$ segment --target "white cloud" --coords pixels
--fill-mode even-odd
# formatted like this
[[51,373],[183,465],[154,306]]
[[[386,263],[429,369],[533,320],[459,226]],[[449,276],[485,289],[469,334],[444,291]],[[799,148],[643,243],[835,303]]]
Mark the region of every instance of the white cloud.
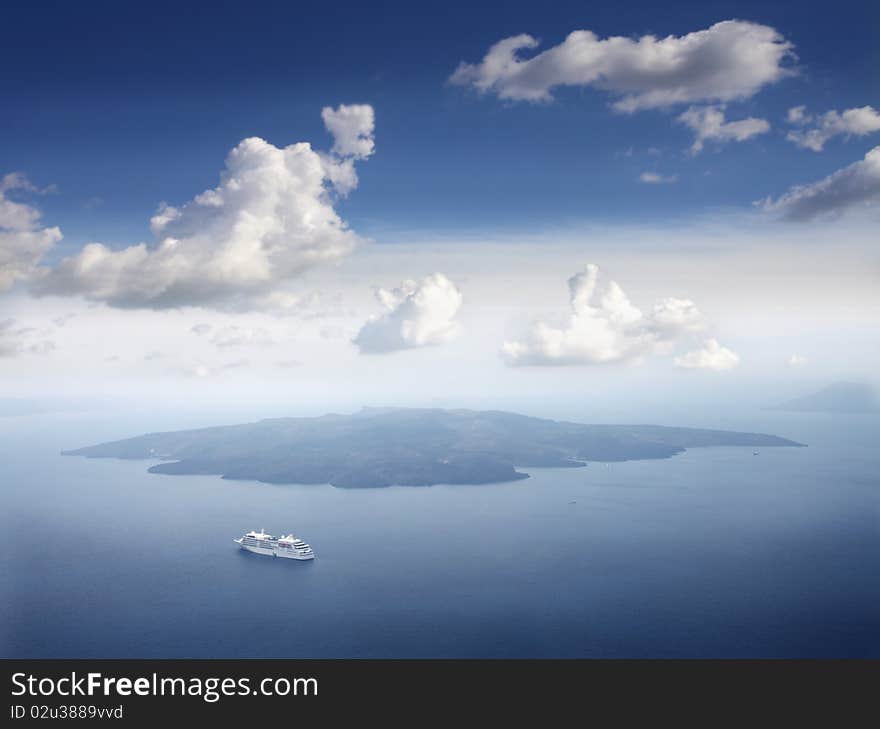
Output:
[[847,109],[842,112],[831,110],[819,116],[808,115],[805,105],[788,109],[787,122],[804,128],[788,132],[786,138],[797,145],[817,152],[822,151],[826,142],[836,136],[864,136],[880,130],[880,113],[870,106]]
[[328,293],[324,291],[315,291],[305,294],[297,294],[287,291],[276,291],[255,300],[256,307],[277,316],[292,317],[305,321],[344,316],[346,312],[342,304],[342,297],[340,293]]
[[808,361],[806,357],[796,353],[794,353],[788,358],[787,362],[790,367],[802,367],[806,365]]
[[740,358],[736,353],[720,344],[715,338],[705,341],[700,349],[689,352],[679,357],[675,358],[674,362],[677,367],[688,369],[706,369],[721,371],[732,369],[739,364]]
[[57,348],[54,342],[50,340],[41,340],[25,346],[21,351],[26,353],[37,354],[47,354],[56,350]]
[[420,283],[410,280],[403,282],[400,287],[391,290],[379,289],[376,295],[385,310],[384,314],[372,318],[364,324],[353,341],[362,353],[382,353],[443,343],[458,335],[459,325],[455,319],[462,302],[462,295],[454,283],[441,273],[435,273],[423,279]]
[[804,105],[789,108],[786,118],[789,124],[799,124],[803,123],[807,120],[806,109]]
[[205,379],[217,377],[230,370],[245,368],[249,366],[250,362],[245,359],[241,359],[220,364],[215,366],[202,363],[189,364],[179,367],[173,371],[178,374],[199,379]]
[[755,203],[765,211],[777,215],[784,219],[795,221],[805,221],[823,217],[835,217],[850,209],[860,206],[868,206],[880,203],[880,145],[867,152],[863,160],[858,161],[812,184],[793,187],[778,199],[767,198]]
[[327,325],[320,328],[318,333],[321,338],[325,340],[336,340],[345,338],[345,329],[340,326]]
[[354,165],[354,158],[341,158],[334,155],[318,152],[319,157],[323,165],[328,182],[340,197],[347,197],[350,192],[357,188],[359,181]]
[[16,331],[15,332],[16,323],[14,319],[0,320],[0,357],[13,355],[19,353],[19,343]]
[[22,354],[48,354],[56,349],[55,343],[45,338],[45,333],[31,327],[21,326],[14,318],[8,318],[0,321],[0,357],[10,357]]
[[186,375],[199,378],[206,378],[215,374],[215,371],[205,365],[190,365],[192,366],[187,366],[180,369],[180,373]]
[[690,128],[695,133],[695,140],[691,148],[692,152],[696,153],[702,150],[706,141],[710,140],[718,142],[733,141],[744,141],[752,137],[765,133],[771,128],[767,120],[751,117],[731,122],[725,121],[724,107],[712,106],[705,107],[691,107],[679,116],[678,120]]
[[267,346],[276,343],[268,331],[260,327],[252,327],[236,325],[229,325],[219,329],[210,337],[210,342],[220,348],[229,348],[247,346]]
[[8,193],[16,191],[38,193],[43,192],[31,184],[24,175],[17,173],[9,173],[0,179],[0,291],[7,291],[18,281],[27,279],[33,275],[40,260],[62,237],[59,227],[41,227],[40,220],[41,215],[38,209],[28,204],[10,199]]
[[327,129],[334,136],[334,145],[332,151],[342,158],[351,157],[357,159],[366,159],[374,153],[374,140],[373,136],[375,123],[373,106],[367,105],[346,105],[342,104],[336,110],[329,107],[322,108],[322,118]]
[[550,101],[552,88],[559,86],[592,86],[620,96],[613,107],[624,112],[695,102],[722,102],[749,98],[766,85],[778,81],[793,72],[783,64],[794,57],[792,44],[771,27],[746,21],[727,20],[685,35],[660,38],[650,35],[634,38],[616,36],[601,39],[589,30],[575,30],[560,44],[527,59],[520,58],[519,52],[536,48],[540,41],[526,34],[506,38],[493,45],[479,64],[461,63],[450,79],[453,84],[472,86],[482,93],[493,92],[504,100]]
[[677,339],[687,334],[702,330],[706,322],[693,302],[687,299],[667,298],[657,301],[651,312],[646,314],[632,304],[617,282],[610,282],[596,302],[599,267],[591,263],[586,269],[567,280],[572,312],[566,324],[558,327],[538,321],[523,338],[504,342],[501,355],[511,365],[584,365],[616,363],[637,360],[650,354],[667,352]]
[[676,182],[678,178],[677,175],[663,175],[659,173],[647,171],[640,174],[639,179],[642,182],[648,184],[670,184]]
[[207,337],[210,343],[222,349],[249,346],[267,346],[275,344],[275,340],[267,330],[261,327],[256,327],[232,324],[215,329],[213,325],[206,323],[197,323],[191,327],[190,331],[200,337]]
[[157,241],[113,250],[99,243],[88,243],[79,254],[63,260],[40,281],[35,291],[45,294],[77,295],[123,308],[170,308],[193,305],[221,308],[252,308],[275,289],[314,265],[339,261],[361,241],[335,211],[332,190],[346,194],[356,183],[351,160],[364,158],[372,152],[372,114],[368,107],[342,107],[323,110],[336,142],[334,155],[316,152],[307,142],[279,148],[255,136],[244,140],[230,152],[218,186],[202,193],[180,208],[162,204],[150,224]]
[[365,160],[374,153],[375,147],[373,134],[375,123],[374,111],[371,105],[343,105],[336,108],[326,107],[322,108],[322,116],[325,126],[334,138],[334,144],[330,154],[319,153],[329,181],[339,195],[346,196],[357,187],[359,181],[354,165],[355,160]]
[[77,317],[77,314],[73,312],[70,312],[54,318],[52,321],[53,324],[58,327],[62,327],[66,326],[69,322]]

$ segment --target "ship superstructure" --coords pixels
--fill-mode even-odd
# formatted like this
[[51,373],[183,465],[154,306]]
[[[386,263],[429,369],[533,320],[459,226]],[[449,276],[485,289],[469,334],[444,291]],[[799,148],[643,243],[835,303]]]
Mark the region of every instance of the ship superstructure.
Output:
[[309,544],[292,534],[277,537],[267,533],[262,528],[259,532],[251,531],[239,538],[234,540],[243,550],[265,555],[300,560],[314,560],[314,554]]

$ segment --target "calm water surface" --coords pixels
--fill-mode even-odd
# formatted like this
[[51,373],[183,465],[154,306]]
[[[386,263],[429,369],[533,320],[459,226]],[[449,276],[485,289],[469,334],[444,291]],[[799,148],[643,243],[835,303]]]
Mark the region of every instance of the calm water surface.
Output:
[[[7,657],[553,657],[880,656],[880,422],[874,416],[823,416],[758,413],[725,426],[769,432],[808,442],[806,449],[696,449],[674,459],[531,471],[533,478],[509,484],[361,490],[224,481],[218,477],[149,475],[146,463],[61,457],[60,450],[156,429],[194,426],[96,414],[0,418],[0,469],[4,545],[0,583],[0,655]],[[231,539],[261,526],[275,533],[292,530],[314,546],[318,559],[308,564],[241,553]]]

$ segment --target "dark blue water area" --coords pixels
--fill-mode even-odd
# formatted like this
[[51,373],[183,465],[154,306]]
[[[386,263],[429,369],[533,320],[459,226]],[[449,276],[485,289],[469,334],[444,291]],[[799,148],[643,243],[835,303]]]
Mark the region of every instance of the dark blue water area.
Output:
[[[809,443],[809,448],[697,448],[672,459],[532,471],[530,480],[495,485],[343,490],[327,486],[271,485],[201,476],[148,475],[149,463],[60,456],[60,450],[169,426],[166,420],[81,413],[0,419],[0,469],[4,544],[0,582],[0,656],[11,657],[880,657],[880,422],[877,417],[756,413],[724,425],[779,434]],[[274,533],[291,530],[313,545],[318,559],[308,564],[242,553],[231,540],[261,526]]]

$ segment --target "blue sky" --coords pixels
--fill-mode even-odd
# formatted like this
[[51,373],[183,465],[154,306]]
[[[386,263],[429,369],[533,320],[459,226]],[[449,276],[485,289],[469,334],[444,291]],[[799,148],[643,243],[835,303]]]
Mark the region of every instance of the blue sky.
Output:
[[[158,202],[181,203],[215,183],[225,155],[238,140],[256,134],[279,146],[302,140],[327,143],[318,109],[343,102],[371,103],[376,110],[376,156],[360,169],[360,188],[339,208],[354,228],[380,242],[422,233],[462,230],[508,231],[592,222],[670,221],[718,210],[746,208],[755,200],[819,178],[863,156],[874,144],[870,138],[832,141],[820,156],[784,141],[786,109],[803,103],[816,112],[880,103],[877,4],[866,2],[813,3],[795,2],[563,3],[361,3],[303,7],[294,2],[213,3],[199,8],[170,3],[27,3],[7,3],[0,52],[4,106],[0,153],[3,170],[23,170],[38,185],[56,184],[59,192],[42,200],[45,221],[63,226],[65,238],[57,253],[68,252],[89,239],[119,246],[149,237],[148,220]],[[478,61],[495,40],[525,32],[542,39],[542,49],[560,42],[572,29],[588,28],[600,35],[682,35],[732,17],[771,25],[795,45],[800,72],[728,107],[730,117],[757,116],[770,120],[772,131],[745,143],[712,145],[697,157],[685,154],[692,138],[670,110],[625,115],[610,111],[610,95],[590,88],[560,88],[551,104],[509,103],[445,83],[460,61]],[[646,170],[679,177],[674,185],[643,185],[637,179]]]
[[[321,7],[293,2],[133,3],[6,2],[0,38],[0,392],[153,394],[208,392],[275,403],[277,396],[362,403],[527,393],[536,400],[573,391],[640,402],[658,392],[734,398],[792,382],[820,385],[832,378],[867,378],[880,367],[880,264],[876,242],[880,172],[880,5],[844,0],[831,7],[808,2],[536,3],[339,3]],[[515,57],[492,47],[519,34]]]

